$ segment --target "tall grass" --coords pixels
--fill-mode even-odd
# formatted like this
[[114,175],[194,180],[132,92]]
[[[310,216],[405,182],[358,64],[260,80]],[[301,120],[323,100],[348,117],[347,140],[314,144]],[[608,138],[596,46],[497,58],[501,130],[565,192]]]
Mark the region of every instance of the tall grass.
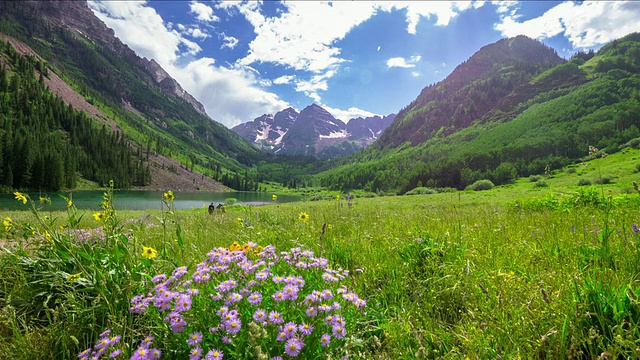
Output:
[[[231,206],[223,213],[207,214],[206,209],[185,211],[143,212],[123,211],[113,216],[128,220],[103,230],[115,239],[87,247],[59,234],[52,239],[74,248],[75,255],[65,258],[36,244],[44,229],[54,229],[73,215],[56,214],[58,221],[51,224],[33,223],[35,237],[24,224],[32,220],[14,221],[14,229],[6,233],[1,260],[0,358],[67,358],[93,345],[106,327],[123,335],[124,352],[133,352],[142,338],[159,326],[147,317],[128,313],[130,297],[152,291],[151,276],[185,265],[191,270],[212,248],[227,248],[234,242],[288,249],[299,247],[327,259],[331,267],[350,270],[344,284],[366,300],[365,315],[353,318],[348,343],[351,358],[594,358],[601,356],[640,358],[639,342],[640,298],[640,242],[637,230],[637,194],[626,195],[626,200],[614,202],[604,191],[570,194],[585,201],[552,201],[551,197],[498,203],[480,199],[501,189],[478,193],[465,192],[351,200],[336,199],[255,207]],[[158,256],[152,260],[141,257],[143,246],[158,249]],[[83,228],[104,227],[104,223],[86,217],[81,222]],[[81,271],[87,283],[67,279]],[[301,212],[308,214],[308,221],[300,221]]]

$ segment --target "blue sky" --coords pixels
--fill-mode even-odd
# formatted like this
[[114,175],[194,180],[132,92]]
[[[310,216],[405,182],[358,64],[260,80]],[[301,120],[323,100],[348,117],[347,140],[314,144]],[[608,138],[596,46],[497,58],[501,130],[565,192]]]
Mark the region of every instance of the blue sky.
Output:
[[601,2],[575,1],[464,1],[460,2],[394,1],[286,1],[114,1],[89,1],[93,12],[116,32],[116,36],[141,56],[154,59],[202,103],[211,117],[229,127],[251,120],[265,113],[274,113],[289,106],[300,110],[314,102],[345,122],[354,117],[395,113],[415,99],[424,87],[443,79],[481,47],[504,38],[524,34],[555,48],[561,57],[568,58],[578,50],[597,49],[611,40],[640,30],[640,2],[606,1]]

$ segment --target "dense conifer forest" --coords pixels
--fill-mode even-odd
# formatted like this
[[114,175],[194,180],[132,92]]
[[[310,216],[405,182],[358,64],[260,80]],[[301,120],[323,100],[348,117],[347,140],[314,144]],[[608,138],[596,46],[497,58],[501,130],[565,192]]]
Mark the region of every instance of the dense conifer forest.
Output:
[[99,125],[84,113],[74,109],[49,91],[44,83],[44,77],[49,76],[45,63],[31,56],[21,56],[7,41],[0,41],[0,186],[8,188],[55,191],[74,188],[79,177],[91,180],[104,185],[113,180],[120,187],[127,188],[134,185],[143,186],[150,181],[149,164],[140,156],[136,156],[128,141],[119,133],[113,132],[103,124]]

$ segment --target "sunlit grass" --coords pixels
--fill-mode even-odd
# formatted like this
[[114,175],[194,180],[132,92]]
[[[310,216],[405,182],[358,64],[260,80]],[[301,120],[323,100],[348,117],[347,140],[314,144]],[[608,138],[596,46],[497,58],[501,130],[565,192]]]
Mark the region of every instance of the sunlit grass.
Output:
[[[280,250],[301,247],[329,260],[332,267],[350,270],[347,285],[367,301],[366,315],[350,327],[349,349],[351,358],[549,358],[595,358],[604,353],[627,359],[639,356],[640,240],[632,225],[640,222],[636,207],[640,194],[628,193],[629,202],[618,204],[610,200],[633,189],[636,150],[629,150],[626,158],[616,155],[590,162],[575,172],[560,171],[545,179],[550,186],[539,189],[526,179],[487,191],[466,191],[441,194],[353,199],[350,206],[343,193],[339,201],[335,195],[322,200],[254,207],[228,206],[225,212],[207,213],[206,209],[171,211],[117,211],[118,216],[126,224],[121,231],[133,234],[132,260],[142,262],[143,246],[159,250],[150,276],[183,265],[193,267],[212,248],[252,242],[262,246],[273,245]],[[66,349],[84,350],[97,340],[96,335],[86,336],[88,323],[66,326],[74,321],[63,317],[37,323],[8,304],[24,295],[27,275],[4,254],[2,260],[0,331],[0,357],[14,358],[18,354],[29,354],[29,358],[51,358],[47,345],[65,343]],[[614,184],[592,188],[592,195],[601,197],[597,206],[577,201],[559,210],[543,206],[534,211],[515,204],[550,195],[573,200],[581,187],[574,184],[581,176],[594,177],[603,174],[615,174]],[[133,348],[150,324],[135,316],[123,327]],[[15,224],[34,223],[32,215],[26,212],[7,212]],[[33,239],[5,235],[5,247],[23,246]],[[87,212],[77,226],[94,229],[103,225]],[[42,214],[59,219],[56,227],[66,222],[66,212]],[[69,292],[66,304],[74,304],[74,294]],[[92,329],[91,333],[98,334],[105,329]],[[103,323],[118,323],[117,318]]]

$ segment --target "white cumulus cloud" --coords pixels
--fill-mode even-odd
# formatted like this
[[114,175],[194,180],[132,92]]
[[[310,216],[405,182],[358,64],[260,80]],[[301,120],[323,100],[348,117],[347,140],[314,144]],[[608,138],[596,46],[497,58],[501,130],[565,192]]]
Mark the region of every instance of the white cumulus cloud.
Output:
[[205,57],[188,62],[184,61],[184,55],[194,55],[201,51],[198,45],[187,39],[176,30],[169,30],[168,26],[153,8],[147,6],[145,1],[133,2],[96,1],[89,4],[95,15],[107,24],[125,44],[129,45],[138,55],[154,59],[191,94],[203,104],[207,112],[215,119],[228,127],[234,126],[242,122],[251,120],[264,113],[274,113],[290,105],[274,94],[260,88],[264,84],[253,69],[248,67],[236,66],[232,68],[217,65],[214,59]]
[[196,15],[196,19],[207,22],[212,22],[221,20],[214,14],[213,8],[210,7],[202,3],[195,1],[190,2],[190,12]]
[[326,105],[318,104],[319,105],[326,110],[333,116],[337,119],[341,120],[346,123],[350,120],[356,118],[361,117],[365,118],[374,116],[380,114],[375,114],[365,110],[360,109],[355,107],[351,107],[345,110],[341,109],[333,108]]
[[640,3],[633,1],[586,1],[581,3],[565,2],[557,5],[547,11],[539,17],[521,21],[522,16],[516,10],[502,17],[501,22],[494,27],[505,36],[511,37],[522,34],[537,39],[545,39],[561,34],[569,40],[575,49],[585,49],[601,45],[630,33],[640,31]]

